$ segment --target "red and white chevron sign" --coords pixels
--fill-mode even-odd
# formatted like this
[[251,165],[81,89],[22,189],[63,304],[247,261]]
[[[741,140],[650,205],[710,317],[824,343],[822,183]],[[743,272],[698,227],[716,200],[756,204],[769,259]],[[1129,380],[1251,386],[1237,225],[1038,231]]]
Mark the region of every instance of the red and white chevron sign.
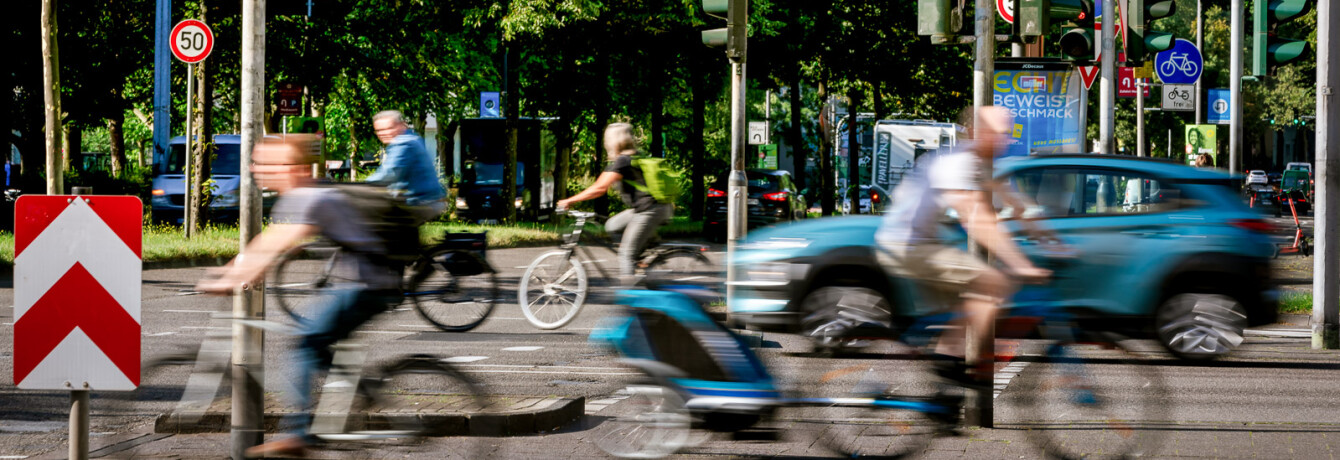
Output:
[[131,390],[137,387],[140,377],[142,204],[136,196],[63,196],[23,195],[15,203],[14,318],[14,381],[20,389],[77,390]]

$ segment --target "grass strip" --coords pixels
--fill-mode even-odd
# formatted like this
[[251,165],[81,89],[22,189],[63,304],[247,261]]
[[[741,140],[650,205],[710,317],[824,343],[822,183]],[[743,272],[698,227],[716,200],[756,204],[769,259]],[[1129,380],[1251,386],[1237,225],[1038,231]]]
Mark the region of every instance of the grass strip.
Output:
[[1309,292],[1286,292],[1281,295],[1279,306],[1279,313],[1288,314],[1311,314],[1313,303],[1313,295]]

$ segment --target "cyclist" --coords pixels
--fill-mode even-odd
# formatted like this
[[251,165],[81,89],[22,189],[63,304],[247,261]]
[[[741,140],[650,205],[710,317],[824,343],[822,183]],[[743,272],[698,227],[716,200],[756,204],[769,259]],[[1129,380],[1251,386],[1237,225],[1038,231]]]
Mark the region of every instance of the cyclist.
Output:
[[310,173],[312,164],[318,160],[309,145],[314,138],[289,135],[283,141],[267,140],[257,145],[254,151],[252,171],[259,184],[281,194],[272,211],[272,225],[248,244],[239,256],[222,269],[220,277],[200,282],[196,289],[202,292],[229,294],[237,287],[260,280],[285,251],[318,234],[353,249],[340,259],[347,269],[357,274],[359,285],[344,287],[326,298],[328,304],[315,310],[317,315],[301,336],[293,357],[299,374],[290,393],[299,415],[290,420],[295,436],[265,443],[247,450],[247,458],[275,456],[302,455],[317,439],[305,433],[311,418],[305,413],[311,401],[311,385],[317,373],[329,368],[332,357],[331,346],[350,335],[358,327],[400,300],[401,269],[393,264],[376,262],[385,249],[362,216],[336,188],[316,187]]
[[597,198],[605,195],[610,186],[618,183],[621,197],[627,209],[611,217],[606,224],[606,231],[611,234],[623,233],[618,255],[620,274],[625,284],[631,284],[637,258],[643,248],[654,237],[658,227],[673,217],[673,203],[660,203],[646,190],[646,183],[640,169],[633,164],[633,156],[637,154],[637,143],[632,131],[632,125],[625,123],[614,123],[605,128],[604,145],[608,156],[609,164],[593,185],[571,197],[557,201],[558,209],[566,208],[573,203]]
[[366,181],[386,185],[395,195],[403,197],[421,223],[436,219],[445,209],[445,192],[437,176],[433,157],[426,149],[423,139],[407,126],[400,111],[388,110],[374,114],[373,123],[378,139],[387,145],[386,155],[378,168]]
[[[964,310],[967,327],[979,337],[985,336],[994,321],[998,307],[1017,288],[1012,279],[971,254],[945,243],[939,236],[941,221],[948,208],[957,211],[964,229],[975,242],[991,252],[1018,280],[1043,281],[1051,275],[1050,271],[1033,266],[1007,234],[999,229],[988,191],[994,191],[1012,207],[1022,211],[1022,202],[1010,192],[992,182],[984,162],[1005,151],[1002,134],[1010,130],[1012,122],[1008,111],[993,106],[980,109],[980,126],[974,133],[971,110],[965,110],[964,124],[975,139],[960,143],[954,152],[925,157],[911,175],[893,193],[892,207],[886,214],[876,235],[879,262],[892,273],[914,280],[935,298],[952,297]],[[993,374],[988,361],[976,369],[965,369],[960,358],[964,350],[962,332],[940,337],[936,352],[954,358],[939,361],[948,365],[940,370],[946,378],[978,387]],[[1049,233],[1025,219],[1027,230],[1044,241],[1055,241]],[[980,356],[991,356],[994,344],[989,341],[978,341]]]

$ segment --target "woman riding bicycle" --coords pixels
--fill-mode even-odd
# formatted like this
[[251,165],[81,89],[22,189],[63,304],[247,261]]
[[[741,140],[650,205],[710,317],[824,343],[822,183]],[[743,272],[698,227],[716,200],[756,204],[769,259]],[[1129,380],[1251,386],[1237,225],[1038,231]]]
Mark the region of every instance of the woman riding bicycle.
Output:
[[608,126],[604,135],[604,144],[609,160],[609,164],[593,185],[572,197],[558,201],[557,205],[559,209],[567,208],[570,204],[604,196],[610,187],[617,183],[624,204],[629,208],[608,219],[605,230],[611,234],[623,233],[618,255],[620,274],[625,284],[631,284],[637,258],[646,244],[652,239],[658,227],[673,216],[673,203],[659,203],[646,189],[646,183],[640,169],[633,164],[633,156],[637,154],[637,142],[632,133],[632,125],[625,123],[615,123]]

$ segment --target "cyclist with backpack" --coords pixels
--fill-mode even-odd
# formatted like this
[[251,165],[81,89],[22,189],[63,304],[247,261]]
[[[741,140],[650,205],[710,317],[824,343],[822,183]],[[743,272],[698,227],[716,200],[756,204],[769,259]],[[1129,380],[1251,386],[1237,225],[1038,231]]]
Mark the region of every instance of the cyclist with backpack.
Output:
[[629,123],[613,123],[606,128],[604,136],[604,147],[608,156],[609,164],[593,185],[571,197],[558,201],[557,205],[559,209],[567,208],[570,204],[604,196],[612,185],[618,184],[621,197],[627,209],[611,217],[606,224],[606,229],[610,234],[623,233],[618,256],[620,273],[626,283],[631,282],[637,258],[648,242],[654,237],[659,226],[672,218],[674,209],[674,199],[679,193],[678,182],[675,174],[665,169],[661,159],[637,157],[637,143]]
[[[261,280],[268,269],[276,263],[287,250],[300,244],[312,236],[320,235],[345,247],[347,256],[340,259],[344,269],[356,274],[359,283],[345,287],[325,298],[329,303],[315,310],[317,316],[302,333],[293,357],[299,370],[290,395],[300,414],[309,409],[313,381],[318,373],[329,368],[333,357],[331,347],[352,334],[355,329],[401,300],[401,265],[396,265],[387,241],[388,234],[374,216],[396,214],[375,209],[395,207],[384,192],[361,193],[318,184],[310,176],[311,167],[318,159],[311,148],[310,137],[288,135],[283,141],[267,140],[257,144],[253,156],[252,172],[259,184],[279,193],[281,197],[272,209],[272,224],[246,246],[240,255],[222,269],[219,277],[202,281],[195,287],[198,291],[225,295],[233,293],[236,288]],[[294,436],[270,442],[247,450],[247,458],[301,455],[318,440],[307,433],[310,415],[300,415],[293,420]],[[403,219],[400,227],[415,228]],[[381,202],[368,197],[380,196]]]

